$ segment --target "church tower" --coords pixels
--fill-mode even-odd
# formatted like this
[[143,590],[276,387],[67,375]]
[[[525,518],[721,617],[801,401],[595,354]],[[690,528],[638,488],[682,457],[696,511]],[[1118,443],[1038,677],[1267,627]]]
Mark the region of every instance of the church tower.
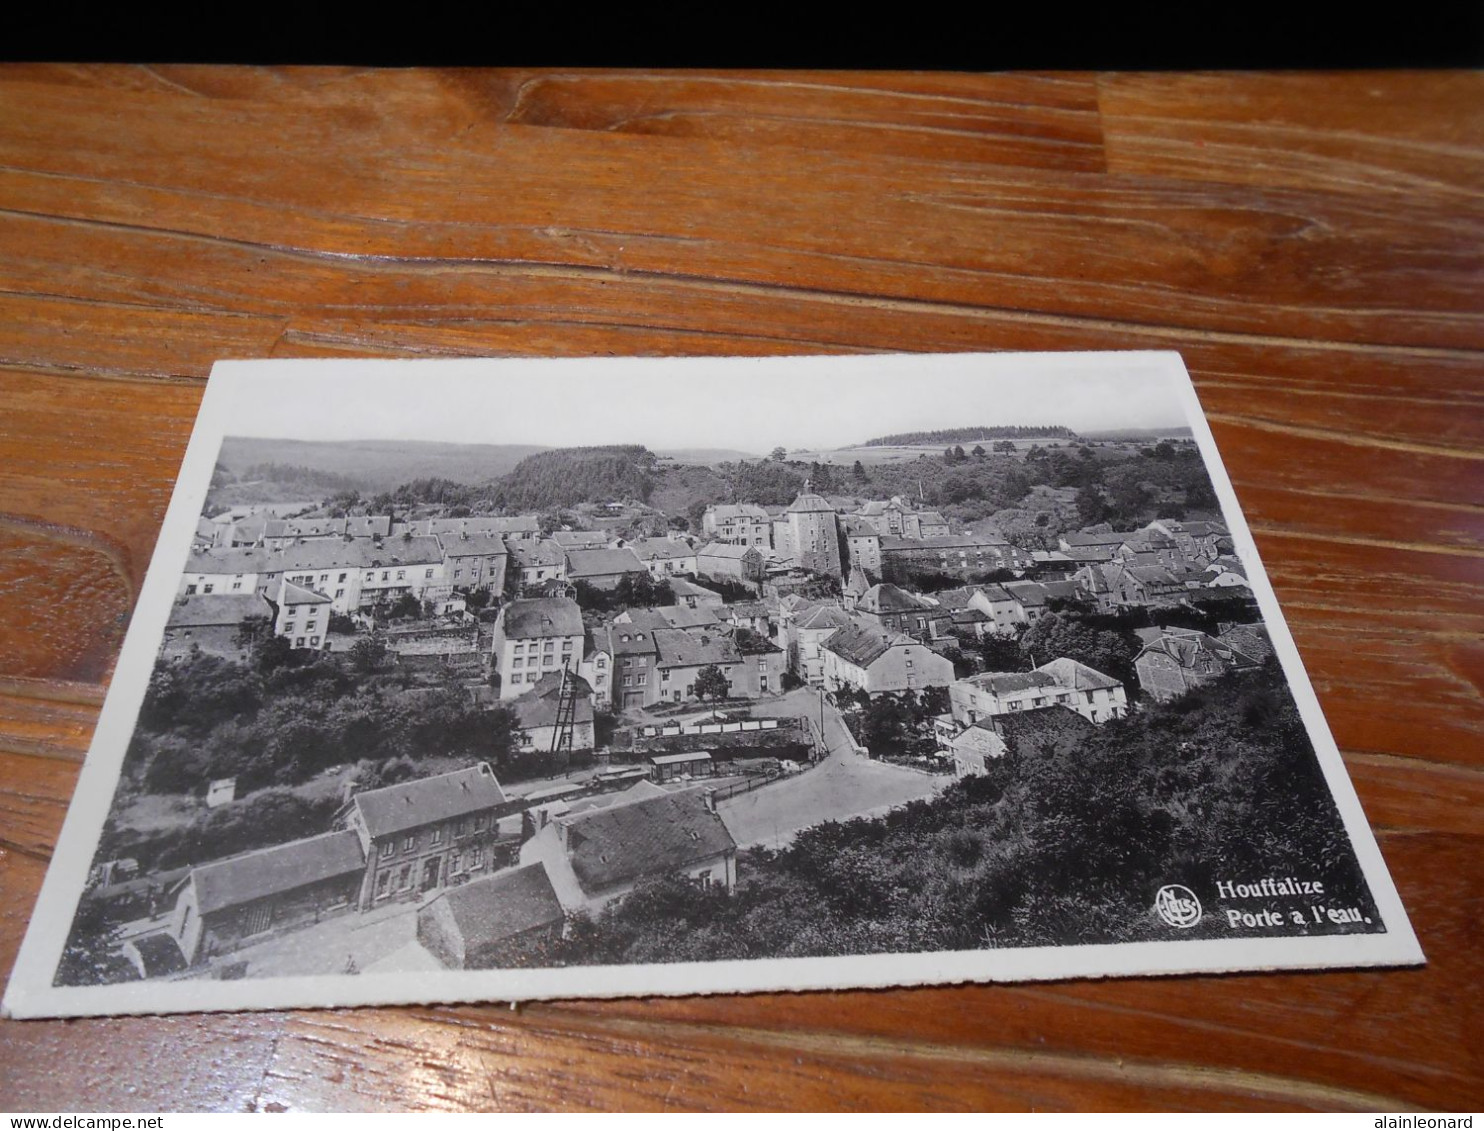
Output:
[[804,492],[787,508],[786,515],[790,546],[788,550],[795,562],[803,568],[815,573],[841,578],[843,573],[838,518],[834,509],[823,497],[811,491],[807,480]]

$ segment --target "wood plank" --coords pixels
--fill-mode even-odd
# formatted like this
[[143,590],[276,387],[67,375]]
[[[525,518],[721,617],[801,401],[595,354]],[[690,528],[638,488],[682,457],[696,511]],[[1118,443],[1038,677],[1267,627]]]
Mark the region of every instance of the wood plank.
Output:
[[1476,198],[1484,182],[1484,76],[1462,72],[1365,72],[1343,74],[1128,74],[1100,76],[1099,97],[1112,172],[1267,187],[1279,185],[1344,193],[1392,196],[1402,208],[1413,192],[1444,193],[1463,199]]
[[[534,264],[615,273],[673,274],[680,246],[688,275],[756,284],[806,278],[808,288],[1164,324],[1175,300],[1184,327],[1267,334],[1279,319],[1288,335],[1414,345],[1473,347],[1479,342],[1479,206],[1465,200],[1443,209],[1420,199],[1408,215],[1349,196],[1230,186],[794,151],[789,162],[761,163],[725,142],[537,128],[481,120],[479,107],[461,106],[473,119],[462,133],[441,136],[436,122],[415,138],[391,113],[374,118],[333,107],[321,111],[121,92],[102,115],[91,91],[0,78],[0,164],[22,171],[23,188],[0,187],[14,212],[173,230],[174,260],[220,241],[284,272],[305,258],[352,255],[383,260],[428,257],[490,274],[500,265]],[[271,144],[290,168],[324,154],[327,136],[336,142],[310,179],[272,176],[252,159],[253,147]],[[127,112],[147,123],[125,138],[113,126]],[[406,181],[420,185],[416,206],[390,186]],[[265,208],[278,212],[277,222],[247,227]],[[638,182],[655,186],[640,199],[628,192]],[[174,195],[161,209],[159,189]]]

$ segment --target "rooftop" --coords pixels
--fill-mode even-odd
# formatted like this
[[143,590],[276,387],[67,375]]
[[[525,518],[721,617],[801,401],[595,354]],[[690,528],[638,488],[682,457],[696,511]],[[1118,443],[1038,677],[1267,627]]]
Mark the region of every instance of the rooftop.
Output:
[[631,549],[592,548],[588,549],[571,549],[566,552],[569,577],[576,579],[625,573],[646,572],[644,565]]
[[895,647],[914,644],[913,640],[904,634],[896,633],[885,633],[874,627],[853,623],[848,627],[842,628],[823,641],[822,648],[834,654],[856,667],[866,668]]
[[474,767],[354,794],[353,804],[359,811],[369,835],[374,839],[391,835],[423,825],[454,818],[504,804],[505,795],[488,764],[482,763]]
[[445,891],[430,902],[425,911],[442,901],[463,939],[466,952],[511,938],[527,931],[555,925],[563,921],[564,914],[543,864],[538,862],[491,875]]
[[272,609],[260,594],[190,596],[177,598],[173,604],[167,622],[167,628],[201,627],[235,625],[252,616],[271,616]]
[[190,874],[197,894],[197,909],[201,915],[359,871],[366,865],[360,841],[354,831],[342,830],[290,842],[195,867]]
[[584,629],[580,608],[573,600],[564,597],[523,599],[512,601],[500,611],[499,622],[507,639],[548,638],[583,635]]
[[557,818],[567,828],[567,848],[574,872],[583,890],[592,893],[653,876],[665,875],[736,850],[735,842],[716,813],[708,808],[700,790],[687,790]]

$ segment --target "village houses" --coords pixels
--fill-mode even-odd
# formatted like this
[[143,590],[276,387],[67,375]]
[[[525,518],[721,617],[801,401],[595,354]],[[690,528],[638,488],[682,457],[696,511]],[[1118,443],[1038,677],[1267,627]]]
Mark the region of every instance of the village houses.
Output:
[[732,892],[736,883],[736,843],[717,813],[710,794],[700,789],[689,789],[547,818],[543,826],[520,847],[521,864],[543,864],[559,901],[567,912],[596,913],[609,904],[621,899],[646,879],[672,875],[686,878],[701,888]]
[[1070,658],[1059,658],[1028,672],[988,672],[953,681],[949,687],[952,719],[962,728],[988,718],[1059,704],[1075,711],[1094,723],[1102,723],[1127,713],[1127,695],[1120,682]]
[[868,624],[855,624],[837,631],[820,644],[824,687],[832,692],[848,689],[874,694],[948,686],[956,678],[952,662],[909,636]]
[[387,900],[418,895],[447,885],[460,877],[482,873],[497,867],[498,818],[512,810],[488,763],[465,769],[357,793],[352,797],[346,821],[363,854],[362,879],[358,889],[358,905],[363,911]]
[[772,544],[771,532],[772,520],[762,507],[750,504],[714,504],[706,507],[702,517],[702,530],[705,536],[716,541],[747,546],[770,548]]

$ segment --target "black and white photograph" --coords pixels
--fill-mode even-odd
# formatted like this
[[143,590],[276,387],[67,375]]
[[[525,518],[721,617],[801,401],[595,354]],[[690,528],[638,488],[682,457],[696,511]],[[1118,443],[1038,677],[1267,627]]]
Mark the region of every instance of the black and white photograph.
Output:
[[14,1016],[828,988],[1232,970],[1415,964],[1423,959],[1302,668],[1183,365],[1174,353],[679,359],[225,362],[214,371],[94,742],[4,1006]]

